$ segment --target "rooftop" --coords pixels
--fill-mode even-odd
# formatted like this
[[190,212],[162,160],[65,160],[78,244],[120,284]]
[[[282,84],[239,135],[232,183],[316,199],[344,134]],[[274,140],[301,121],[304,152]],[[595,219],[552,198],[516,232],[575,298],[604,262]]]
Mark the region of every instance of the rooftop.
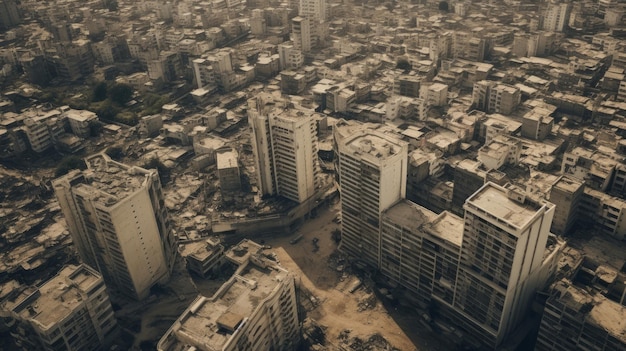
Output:
[[371,128],[370,124],[355,123],[343,121],[337,124],[335,131],[336,140],[341,148],[345,148],[357,155],[361,155],[376,159],[380,161],[396,155],[407,149],[407,143],[399,139],[399,135],[389,131],[385,132],[385,127],[375,128]]
[[217,150],[216,157],[217,169],[238,168],[238,155],[235,149],[226,149],[224,150]]
[[[247,254],[240,256],[242,264],[234,276],[228,281],[211,297],[199,296],[181,316],[175,324],[171,332],[175,335],[177,340],[165,350],[186,350],[187,344],[211,350],[221,350],[230,339],[235,331],[251,317],[257,308],[284,280],[289,278],[290,273],[273,262],[268,260],[256,258],[252,250],[246,250]],[[257,243],[245,240],[237,245],[240,249],[244,247],[261,248]],[[229,251],[226,256],[232,256],[233,252]]]
[[85,159],[89,170],[83,172],[89,181],[88,183],[82,183],[75,186],[75,191],[82,191],[86,194],[88,194],[96,201],[100,200],[107,206],[113,206],[133,193],[145,186],[147,182],[147,176],[156,171],[147,170],[143,168],[135,166],[130,166],[111,160],[107,155],[99,154]]
[[424,224],[431,222],[437,218],[437,214],[427,209],[408,200],[402,199],[383,213],[383,216],[390,219],[392,223],[408,228],[412,230],[417,230]]
[[502,221],[517,228],[522,228],[529,223],[530,220],[540,212],[542,208],[541,204],[537,203],[526,198],[522,195],[520,200],[514,190],[508,189],[489,182],[487,183],[467,200],[466,207],[472,207],[480,210],[495,217],[500,221]]
[[444,211],[439,214],[435,220],[431,222],[429,232],[433,235],[441,238],[460,247],[462,243],[464,228],[464,220],[461,218],[447,211]]
[[63,268],[56,276],[45,283],[41,286],[29,297],[14,308],[14,312],[18,313],[24,320],[32,320],[38,324],[44,330],[48,329],[65,318],[81,305],[85,295],[85,291],[102,280],[98,273],[84,265],[76,266],[71,265]]

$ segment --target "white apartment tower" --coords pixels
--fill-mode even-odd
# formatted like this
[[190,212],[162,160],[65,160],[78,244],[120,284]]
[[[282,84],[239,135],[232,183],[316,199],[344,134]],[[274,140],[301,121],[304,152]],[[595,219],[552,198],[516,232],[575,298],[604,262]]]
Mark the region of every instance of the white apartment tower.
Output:
[[325,22],[327,17],[326,8],[326,0],[300,0],[299,11],[299,16],[308,18],[321,23]]
[[252,139],[258,183],[261,193],[265,195],[279,195],[300,203],[313,196],[320,186],[320,168],[317,153],[317,145],[316,124],[313,116],[314,112],[300,107],[288,106],[285,101],[276,101],[269,95],[265,94],[248,101],[249,107],[248,112],[252,135]]
[[542,288],[547,278],[541,273],[546,246],[555,209],[553,204],[546,202],[537,202],[526,197],[522,191],[510,186],[502,187],[489,182],[466,200],[465,207],[465,224],[453,306],[462,319],[466,328],[488,345],[495,347],[499,345],[505,336],[509,335],[525,315],[538,288]]
[[136,166],[129,166],[112,160],[102,153],[85,159],[88,169],[84,171],[75,170],[64,176],[53,181],[54,190],[67,223],[75,246],[82,260],[100,272],[108,286],[127,296],[138,299],[148,297],[150,288],[157,283],[168,281],[176,256],[176,244],[165,204],[157,171],[144,169]]
[[555,4],[550,4],[546,10],[544,14],[543,23],[543,29],[547,31],[561,32],[565,29],[568,24],[571,11],[571,4],[567,3]]
[[342,238],[340,249],[352,256],[359,258],[372,267],[380,267],[381,251],[380,221],[381,213],[399,200],[405,197],[408,153],[408,145],[396,137],[374,129],[367,125],[340,122],[336,127],[334,136],[336,153],[338,157],[338,169],[341,198],[342,222]]

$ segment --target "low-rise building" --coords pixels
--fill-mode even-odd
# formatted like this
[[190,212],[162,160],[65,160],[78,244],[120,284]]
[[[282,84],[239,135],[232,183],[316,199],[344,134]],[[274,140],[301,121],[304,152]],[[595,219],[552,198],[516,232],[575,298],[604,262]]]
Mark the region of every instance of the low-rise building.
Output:
[[224,263],[224,248],[218,240],[212,238],[203,240],[181,244],[182,248],[180,254],[186,260],[188,269],[198,275],[206,278],[218,274]]

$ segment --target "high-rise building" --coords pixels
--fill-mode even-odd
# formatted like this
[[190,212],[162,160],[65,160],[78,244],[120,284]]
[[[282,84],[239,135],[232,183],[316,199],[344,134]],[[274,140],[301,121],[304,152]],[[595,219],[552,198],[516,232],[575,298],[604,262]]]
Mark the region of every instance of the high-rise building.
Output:
[[406,298],[419,304],[427,309],[433,298],[448,304],[452,303],[463,234],[463,219],[451,213],[444,211],[439,215],[409,201],[402,200],[383,212],[381,219],[381,253],[382,257],[380,271],[389,281],[394,286],[403,286],[407,291]]
[[317,134],[313,111],[294,106],[287,106],[287,102],[268,95],[262,95],[248,101],[249,107],[248,112],[251,131],[258,185],[262,194],[267,195],[279,195],[300,203],[312,197],[320,186],[320,168],[317,153]]
[[547,202],[539,202],[529,198],[521,191],[511,186],[502,187],[488,182],[465,202],[465,224],[453,306],[464,328],[480,339],[485,345],[496,347],[517,327],[527,312],[535,292],[545,284],[547,277],[543,272],[545,259],[544,255],[554,212],[554,205]]
[[294,47],[304,53],[311,52],[311,24],[310,19],[298,16],[292,19],[292,39],[294,43]]
[[7,29],[19,24],[21,20],[20,17],[19,11],[16,0],[0,0],[0,29]]
[[123,164],[112,160],[103,153],[86,159],[87,169],[83,171],[74,170],[64,176],[53,181],[53,186],[75,246],[82,260],[98,270],[103,276],[108,286],[129,297],[141,299],[149,295],[150,288],[157,283],[168,281],[176,256],[176,243],[165,204],[157,171]]
[[562,32],[567,27],[569,23],[569,19],[572,5],[568,3],[562,3],[558,4],[550,4],[546,10],[543,17],[543,29],[547,31]]
[[291,351],[296,350],[300,340],[298,309],[296,294],[296,280],[293,274],[265,256],[262,246],[248,240],[244,240],[225,253],[225,258],[238,267],[234,275],[211,297],[199,296],[182,314],[160,340],[156,350],[163,351],[188,350],[264,350]]
[[367,125],[340,122],[336,127],[334,136],[336,152],[338,159],[338,170],[342,216],[342,237],[340,249],[348,254],[361,260],[372,267],[379,268],[381,259],[380,217],[382,212],[401,199],[405,198],[408,155],[408,144],[394,135],[386,134],[379,130],[370,129]]
[[626,349],[626,308],[618,302],[610,300],[601,294],[596,292],[588,286],[578,286],[565,278],[553,285],[550,296],[546,303],[541,322],[535,350],[540,351],[566,351],[573,350],[616,351]]
[[102,278],[96,271],[85,265],[74,266],[70,265],[64,267],[57,275],[37,288],[25,298],[16,302],[9,312],[10,316],[16,323],[13,335],[18,346],[25,350],[99,350],[111,344],[117,332],[116,321],[106,288]]
[[325,22],[327,17],[327,11],[326,0],[300,0],[299,11],[299,16],[308,18],[314,21],[319,22]]

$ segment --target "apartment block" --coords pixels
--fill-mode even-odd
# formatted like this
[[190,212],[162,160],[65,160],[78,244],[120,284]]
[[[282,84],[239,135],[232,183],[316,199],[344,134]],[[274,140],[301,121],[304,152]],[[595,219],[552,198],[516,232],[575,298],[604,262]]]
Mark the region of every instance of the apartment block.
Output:
[[64,176],[53,181],[53,187],[66,221],[75,246],[82,260],[99,271],[109,287],[126,296],[137,299],[142,299],[148,296],[153,285],[167,281],[172,270],[176,256],[176,242],[164,200],[157,171],[123,164],[112,160],[104,154],[98,154],[85,159],[88,168],[84,171],[75,170]]
[[513,54],[519,57],[541,57],[549,55],[553,53],[557,47],[557,39],[555,33],[542,31],[537,33],[516,33],[514,39],[512,49]]
[[303,53],[306,53],[311,51],[312,44],[311,39],[311,23],[309,19],[298,16],[292,19],[292,39],[294,43],[295,48],[299,50]]
[[453,177],[454,179],[454,185],[452,197],[452,212],[461,216],[464,214],[463,207],[466,200],[486,183],[490,181],[496,184],[503,185],[507,182],[506,174],[494,169],[487,169],[481,162],[465,159],[459,162],[454,169]]
[[554,125],[554,118],[548,114],[551,112],[541,108],[536,108],[524,114],[522,121],[522,136],[528,138],[542,141],[550,134]]
[[617,161],[610,158],[602,153],[587,149],[583,147],[575,147],[572,151],[564,153],[561,171],[564,174],[585,182],[586,187],[605,192],[608,188],[615,172]]
[[561,235],[565,235],[569,233],[578,219],[584,187],[584,183],[576,179],[565,176],[561,176],[552,186],[547,199],[556,206],[552,223],[551,231],[556,234]]
[[64,133],[67,121],[58,110],[50,110],[52,111],[42,112],[36,111],[33,115],[28,113],[28,117],[24,120],[24,125],[23,129],[32,150],[38,153],[44,152],[54,146],[55,141]]
[[626,240],[626,202],[622,199],[609,195],[594,189],[585,187],[582,194],[580,207],[581,211],[579,212],[581,223],[587,224],[592,228],[603,234],[611,236],[619,240]]
[[420,98],[426,101],[427,106],[443,106],[447,104],[448,98],[448,86],[444,84],[440,83],[432,83],[434,84],[424,85],[420,89]]
[[536,291],[545,285],[547,277],[541,272],[546,264],[544,255],[554,212],[554,204],[536,201],[526,196],[524,192],[511,186],[502,187],[488,182],[465,202],[465,219],[461,258],[458,271],[453,306],[464,328],[469,331],[491,348],[495,348],[509,335],[514,331],[526,314]]
[[562,32],[568,27],[569,23],[572,5],[568,3],[554,3],[550,4],[543,15],[543,29],[547,31],[558,32]]
[[392,286],[401,286],[408,291],[403,296],[425,308],[436,298],[447,303],[452,303],[463,234],[463,219],[445,211],[438,215],[405,199],[400,201],[382,213],[381,220],[381,273],[388,279]]
[[304,56],[301,50],[300,50],[294,45],[287,43],[283,43],[278,46],[278,50],[281,70],[288,69],[293,69],[300,68],[304,63]]
[[299,16],[303,17],[308,18],[319,23],[326,21],[327,17],[327,7],[326,0],[300,0],[298,9],[299,11]]
[[420,97],[420,91],[421,83],[424,79],[423,77],[414,75],[400,75],[395,78],[394,83],[393,90],[394,94],[408,97],[412,97],[416,98]]
[[342,240],[339,248],[346,253],[361,260],[372,267],[379,267],[381,259],[380,218],[381,213],[399,200],[405,198],[408,154],[408,144],[392,135],[370,128],[366,125],[341,122],[336,127],[334,133],[335,148],[338,159],[338,171],[341,196],[342,224]]
[[317,138],[316,123],[313,117],[314,111],[298,107],[288,108],[284,100],[264,94],[248,101],[248,114],[251,127],[253,148],[255,156],[255,163],[257,175],[257,185],[262,195],[279,195],[300,203],[314,195],[321,185],[320,175],[321,171],[317,154]]
[[522,141],[516,138],[504,135],[497,135],[488,142],[485,143],[478,151],[477,159],[488,169],[493,169],[497,170],[508,164],[514,165],[518,164],[521,156],[522,146]]
[[578,286],[567,279],[563,279],[552,286],[543,314],[535,347],[536,351],[560,351],[579,350],[616,351],[626,349],[626,327],[624,323],[626,319],[626,308],[622,305],[584,287]]
[[198,296],[173,324],[158,343],[157,350],[162,351],[189,350],[220,350],[224,351],[247,350],[262,350],[295,351],[300,342],[300,330],[296,292],[296,277],[278,264],[264,256],[262,246],[248,240],[244,240],[224,254],[227,259],[238,267],[234,275],[211,297]]
[[201,240],[189,243],[182,244],[181,256],[186,260],[188,270],[196,274],[201,277],[208,278],[220,272],[225,260],[224,251],[224,247],[218,239],[210,238],[205,240]]
[[475,83],[473,87],[472,98],[473,105],[478,109],[490,113],[500,113],[506,115],[511,114],[521,102],[521,93],[519,88],[505,84],[500,83],[493,81],[488,81],[485,80]]
[[227,148],[225,149],[220,149],[216,150],[216,161],[218,177],[220,181],[220,187],[222,191],[237,191],[241,189],[241,178],[238,160],[238,154],[236,150],[231,148]]
[[98,272],[86,265],[82,264],[78,266],[70,265],[63,267],[58,274],[38,287],[24,299],[17,302],[9,312],[12,319],[17,322],[13,329],[12,334],[19,347],[25,350],[101,350],[111,344],[117,333],[117,323],[102,276]]
[[73,134],[80,137],[84,138],[88,138],[91,134],[91,125],[99,119],[96,114],[90,111],[86,110],[77,110],[71,109],[65,112],[65,116],[66,116]]

